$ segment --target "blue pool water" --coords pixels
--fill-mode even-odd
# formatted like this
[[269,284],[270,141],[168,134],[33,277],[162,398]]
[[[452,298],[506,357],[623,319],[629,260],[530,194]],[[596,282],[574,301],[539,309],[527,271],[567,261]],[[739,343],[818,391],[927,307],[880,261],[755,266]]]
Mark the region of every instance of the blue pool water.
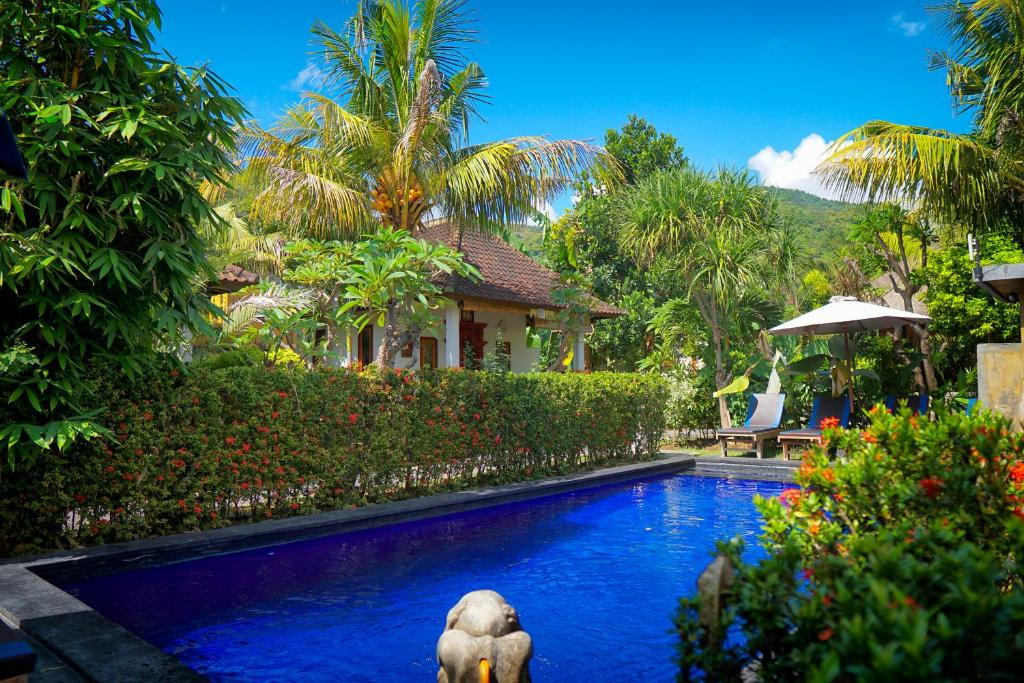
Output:
[[356,532],[80,580],[62,587],[117,622],[214,680],[265,681],[269,680],[374,682],[435,680],[434,648],[448,610],[467,591],[482,588],[497,589],[517,610],[535,645],[531,669],[535,681],[673,680],[674,638],[671,619],[679,597],[691,593],[717,539],[740,535],[753,542],[761,521],[751,501],[753,494],[778,495],[784,484],[679,475],[597,488],[363,532]]

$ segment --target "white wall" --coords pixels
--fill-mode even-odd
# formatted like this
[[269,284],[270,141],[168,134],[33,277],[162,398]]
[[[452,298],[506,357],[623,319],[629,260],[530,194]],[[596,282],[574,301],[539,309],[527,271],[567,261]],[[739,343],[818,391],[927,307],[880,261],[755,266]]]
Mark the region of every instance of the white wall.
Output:
[[526,343],[526,315],[517,313],[498,313],[477,311],[475,315],[476,322],[485,323],[484,334],[485,345],[484,349],[485,355],[494,353],[499,326],[501,327],[503,340],[510,343],[511,353],[511,368],[513,372],[520,373],[530,371],[535,363],[539,358],[539,349],[528,347]]
[[[521,373],[530,371],[539,358],[539,349],[528,347],[526,343],[526,315],[518,313],[497,313],[477,311],[475,315],[475,321],[487,324],[484,329],[485,355],[494,353],[498,328],[501,327],[504,341],[509,342],[511,349],[511,368],[513,372]],[[438,341],[438,365],[444,367],[446,350],[444,320],[444,312],[442,308],[438,313],[438,324],[430,330],[424,332],[422,336],[434,336]],[[405,358],[399,353],[395,363],[396,368],[419,369],[418,354],[411,358]],[[375,324],[373,332],[373,347],[375,353],[383,339],[383,330]],[[358,336],[353,332],[351,336],[353,359],[358,357]],[[344,352],[343,346],[339,351]]]

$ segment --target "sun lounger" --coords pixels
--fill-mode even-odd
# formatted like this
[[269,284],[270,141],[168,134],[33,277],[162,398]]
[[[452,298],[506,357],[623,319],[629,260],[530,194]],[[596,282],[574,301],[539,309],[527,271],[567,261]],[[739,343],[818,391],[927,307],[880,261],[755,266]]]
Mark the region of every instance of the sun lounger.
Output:
[[899,398],[894,395],[887,395],[884,404],[889,413],[894,413],[905,403],[910,408],[913,415],[927,415],[930,404],[930,397],[926,394],[921,395]]
[[785,398],[785,394],[754,394],[749,402],[747,415],[743,426],[720,429],[717,433],[723,456],[727,456],[729,450],[736,450],[745,452],[754,451],[759,459],[763,457],[763,446],[766,441],[776,438],[779,434]]
[[780,433],[778,438],[783,450],[783,456],[789,460],[789,450],[794,446],[801,446],[806,447],[812,444],[820,442],[822,433],[821,425],[822,421],[831,418],[837,419],[840,426],[845,427],[849,426],[850,410],[850,404],[847,396],[838,397],[824,396],[817,396],[814,400],[810,420],[807,428],[785,431]]

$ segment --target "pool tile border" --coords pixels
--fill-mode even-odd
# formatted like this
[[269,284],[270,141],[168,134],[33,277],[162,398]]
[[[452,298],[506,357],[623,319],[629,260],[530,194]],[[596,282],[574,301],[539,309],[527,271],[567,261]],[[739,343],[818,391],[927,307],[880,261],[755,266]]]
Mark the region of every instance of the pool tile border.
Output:
[[494,505],[554,495],[568,491],[689,471],[697,475],[766,479],[784,478],[789,465],[774,473],[760,463],[741,463],[739,459],[701,458],[680,454],[643,462],[534,481],[429,496],[336,511],[94,547],[0,562],[0,615],[42,643],[88,681],[146,680],[154,682],[204,680],[199,674],[55,586],[50,580],[86,573],[102,573],[166,563],[410,521],[421,520]]

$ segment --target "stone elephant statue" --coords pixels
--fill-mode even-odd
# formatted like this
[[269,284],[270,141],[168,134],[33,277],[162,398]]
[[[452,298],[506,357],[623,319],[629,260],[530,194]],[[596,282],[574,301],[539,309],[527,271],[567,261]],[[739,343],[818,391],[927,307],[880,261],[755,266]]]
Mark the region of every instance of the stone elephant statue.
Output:
[[438,641],[436,653],[440,668],[437,677],[438,683],[530,683],[528,664],[533,653],[531,637],[522,629],[515,609],[498,593],[490,590],[477,590],[464,595],[448,613],[444,631]]

